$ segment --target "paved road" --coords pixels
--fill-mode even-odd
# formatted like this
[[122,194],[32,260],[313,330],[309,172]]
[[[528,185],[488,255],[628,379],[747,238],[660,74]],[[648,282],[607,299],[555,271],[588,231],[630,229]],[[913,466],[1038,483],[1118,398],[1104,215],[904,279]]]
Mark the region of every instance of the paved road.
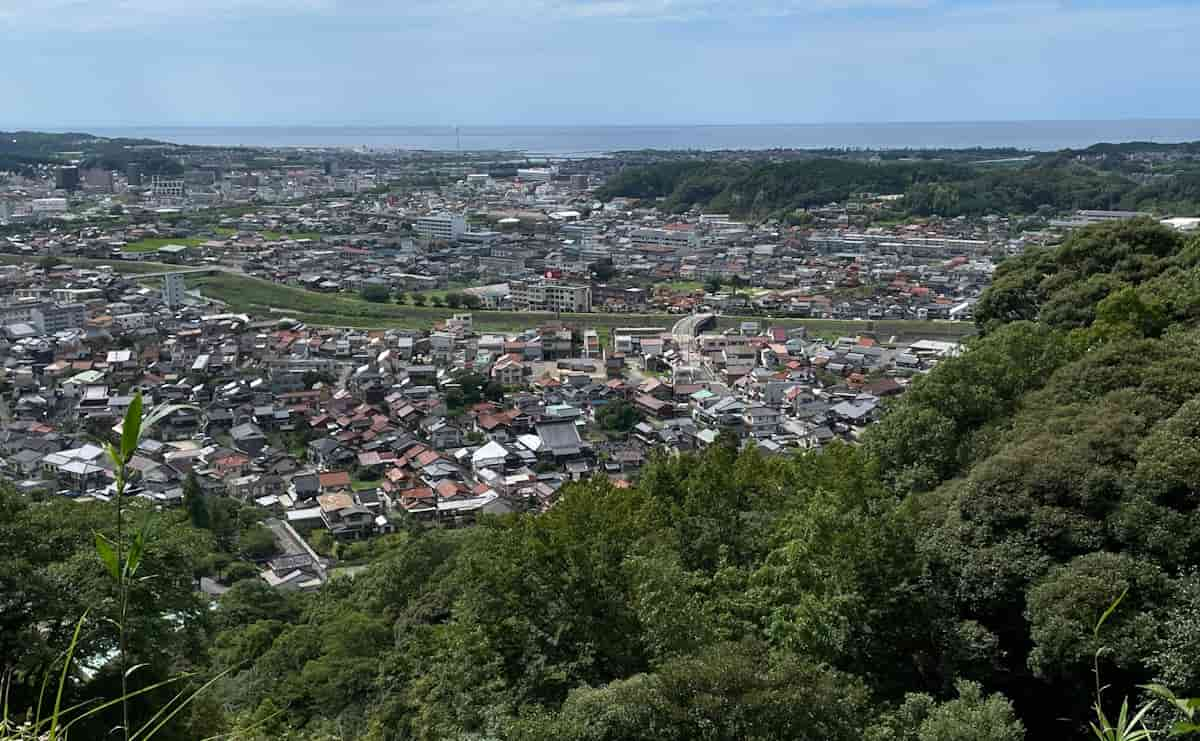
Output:
[[690,365],[692,360],[691,354],[694,349],[695,339],[702,325],[714,318],[714,314],[690,314],[676,322],[672,330],[673,337],[676,344],[682,351],[685,363]]

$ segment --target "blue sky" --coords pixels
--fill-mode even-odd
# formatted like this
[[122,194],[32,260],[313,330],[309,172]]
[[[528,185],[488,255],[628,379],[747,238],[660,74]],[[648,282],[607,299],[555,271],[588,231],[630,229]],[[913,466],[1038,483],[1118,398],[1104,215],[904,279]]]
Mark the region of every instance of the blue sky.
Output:
[[1200,64],[1200,2],[1149,0],[544,0],[0,0],[0,66],[6,70],[0,128],[98,125],[344,124],[415,125],[776,123],[1200,117],[1196,72]]

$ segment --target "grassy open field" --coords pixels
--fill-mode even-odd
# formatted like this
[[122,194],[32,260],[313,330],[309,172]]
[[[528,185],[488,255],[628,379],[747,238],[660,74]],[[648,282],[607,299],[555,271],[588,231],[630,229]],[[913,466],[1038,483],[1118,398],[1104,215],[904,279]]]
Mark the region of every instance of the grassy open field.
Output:
[[[110,265],[115,272],[125,274],[155,273],[173,270],[180,267],[164,263],[147,261],[113,260],[81,258],[59,258],[59,262],[89,268],[95,268],[101,265]],[[0,264],[20,265],[33,264],[38,262],[43,256],[32,256],[0,254]]]
[[[425,329],[457,312],[452,308],[367,302],[352,294],[323,294],[246,276],[221,274],[189,277],[189,286],[200,288],[204,295],[226,303],[230,310],[265,316],[289,317],[317,325],[369,328],[398,328]],[[955,339],[974,332],[971,324],[944,322],[821,320],[724,316],[718,319],[718,328],[736,327],[742,321],[758,321],[760,325],[805,326],[813,334],[827,337],[872,332],[884,339],[893,336],[906,338],[923,337]],[[556,314],[548,312],[524,312],[476,310],[472,312],[475,327],[485,331],[514,331],[558,319],[598,329],[606,340],[616,327],[659,327],[670,329],[679,316],[666,314]]]
[[147,238],[124,245],[122,249],[126,252],[148,252],[155,251],[164,246],[175,244],[176,245],[184,245],[193,247],[201,245],[205,240],[197,238]]
[[[320,239],[320,234],[315,232],[299,232],[291,233],[266,230],[258,232],[265,240],[271,241],[275,241],[287,238],[290,239],[307,239],[316,240]],[[218,235],[224,237],[234,236],[239,230],[230,227],[216,227],[212,230]],[[248,231],[245,233],[252,233]]]
[[[264,316],[291,317],[313,324],[369,328],[401,328],[424,329],[461,311],[445,307],[419,306],[368,302],[353,294],[326,294],[274,283],[253,277],[228,274],[189,277],[189,287],[199,287],[204,295],[225,302],[230,310]],[[521,312],[472,310],[474,326],[487,331],[512,331],[555,320],[559,316],[550,312]],[[656,326],[670,329],[676,318],[669,315],[595,314],[562,314],[561,319],[597,328]]]
[[688,281],[680,280],[678,281],[661,282],[654,284],[653,288],[665,287],[677,293],[690,293],[704,288],[704,283],[699,281]]

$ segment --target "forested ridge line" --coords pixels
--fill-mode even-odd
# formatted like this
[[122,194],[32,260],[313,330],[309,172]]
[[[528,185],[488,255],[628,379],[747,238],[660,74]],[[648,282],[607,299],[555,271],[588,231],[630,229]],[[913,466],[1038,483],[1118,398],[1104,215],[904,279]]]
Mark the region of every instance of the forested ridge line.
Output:
[[682,212],[695,207],[711,212],[729,212],[741,218],[796,220],[803,210],[845,201],[861,194],[903,195],[903,199],[888,206],[895,215],[903,217],[1055,214],[1080,209],[1122,209],[1152,211],[1186,216],[1200,214],[1200,167],[1188,158],[1158,171],[1124,156],[1126,149],[1087,150],[1086,154],[1105,158],[1095,164],[1069,152],[1035,155],[1028,161],[996,166],[971,161],[960,156],[946,159],[866,159],[822,156],[783,162],[671,161],[625,168],[612,177],[596,195],[602,200],[624,197],[657,203],[669,211]]

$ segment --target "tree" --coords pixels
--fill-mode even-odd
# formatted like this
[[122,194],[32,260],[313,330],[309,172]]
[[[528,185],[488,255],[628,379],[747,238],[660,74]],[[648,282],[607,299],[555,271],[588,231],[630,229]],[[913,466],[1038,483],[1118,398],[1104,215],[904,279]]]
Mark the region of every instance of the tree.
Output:
[[722,285],[720,277],[715,275],[708,278],[704,284],[704,288],[707,293],[715,294],[720,292]]
[[605,430],[610,432],[629,433],[641,420],[641,416],[633,405],[626,401],[620,400],[600,407],[596,412],[596,422]]
[[60,262],[59,258],[49,255],[39,258],[38,267],[43,270],[48,271],[54,269]]
[[502,402],[504,398],[505,392],[504,386],[497,379],[489,379],[483,389],[482,394],[483,398],[489,401],[496,402]]
[[881,721],[867,729],[864,741],[1019,741],[1025,737],[1025,728],[1016,716],[1011,703],[998,693],[985,697],[980,684],[968,681],[960,681],[956,683],[957,698],[939,704],[928,694],[908,694],[899,709],[885,715]]
[[409,298],[407,293],[402,290],[397,290],[395,293],[394,299],[397,304],[403,305],[407,303]]
[[430,298],[430,302],[433,306],[438,307],[445,305],[445,300],[442,295],[435,294]]
[[464,293],[462,296],[463,305],[468,309],[477,310],[482,306],[482,299],[477,295],[469,293]]
[[445,297],[445,302],[448,307],[456,309],[463,305],[463,299],[462,294],[456,293],[448,293]]
[[189,471],[183,486],[184,506],[188,513],[193,527],[206,530],[211,529],[211,516],[208,504],[199,483],[195,471]]
[[364,300],[375,303],[387,303],[390,297],[390,292],[387,286],[378,284],[366,284],[360,291],[360,295]]
[[602,283],[606,283],[611,280],[618,273],[610,258],[592,263],[591,270],[596,281]]
[[412,303],[416,306],[421,307],[425,306],[427,302],[427,296],[421,293],[414,293],[412,296]]
[[311,389],[319,383],[329,386],[333,385],[335,381],[334,377],[330,373],[322,371],[316,371],[310,370],[304,372],[302,376],[302,382],[305,388]]
[[239,543],[239,551],[247,558],[258,561],[266,559],[273,555],[276,551],[275,537],[270,529],[261,525],[256,524],[244,529],[240,536]]
[[798,741],[857,741],[862,738],[862,725],[869,708],[866,689],[852,678],[791,656],[771,662],[762,647],[744,644],[720,644],[695,657],[671,661],[654,673],[637,675],[596,689],[584,688],[573,691],[557,715],[539,717],[512,727],[510,737],[524,741],[559,739],[582,741],[625,739],[629,741],[689,741],[693,739],[732,741],[739,739],[794,739]]

